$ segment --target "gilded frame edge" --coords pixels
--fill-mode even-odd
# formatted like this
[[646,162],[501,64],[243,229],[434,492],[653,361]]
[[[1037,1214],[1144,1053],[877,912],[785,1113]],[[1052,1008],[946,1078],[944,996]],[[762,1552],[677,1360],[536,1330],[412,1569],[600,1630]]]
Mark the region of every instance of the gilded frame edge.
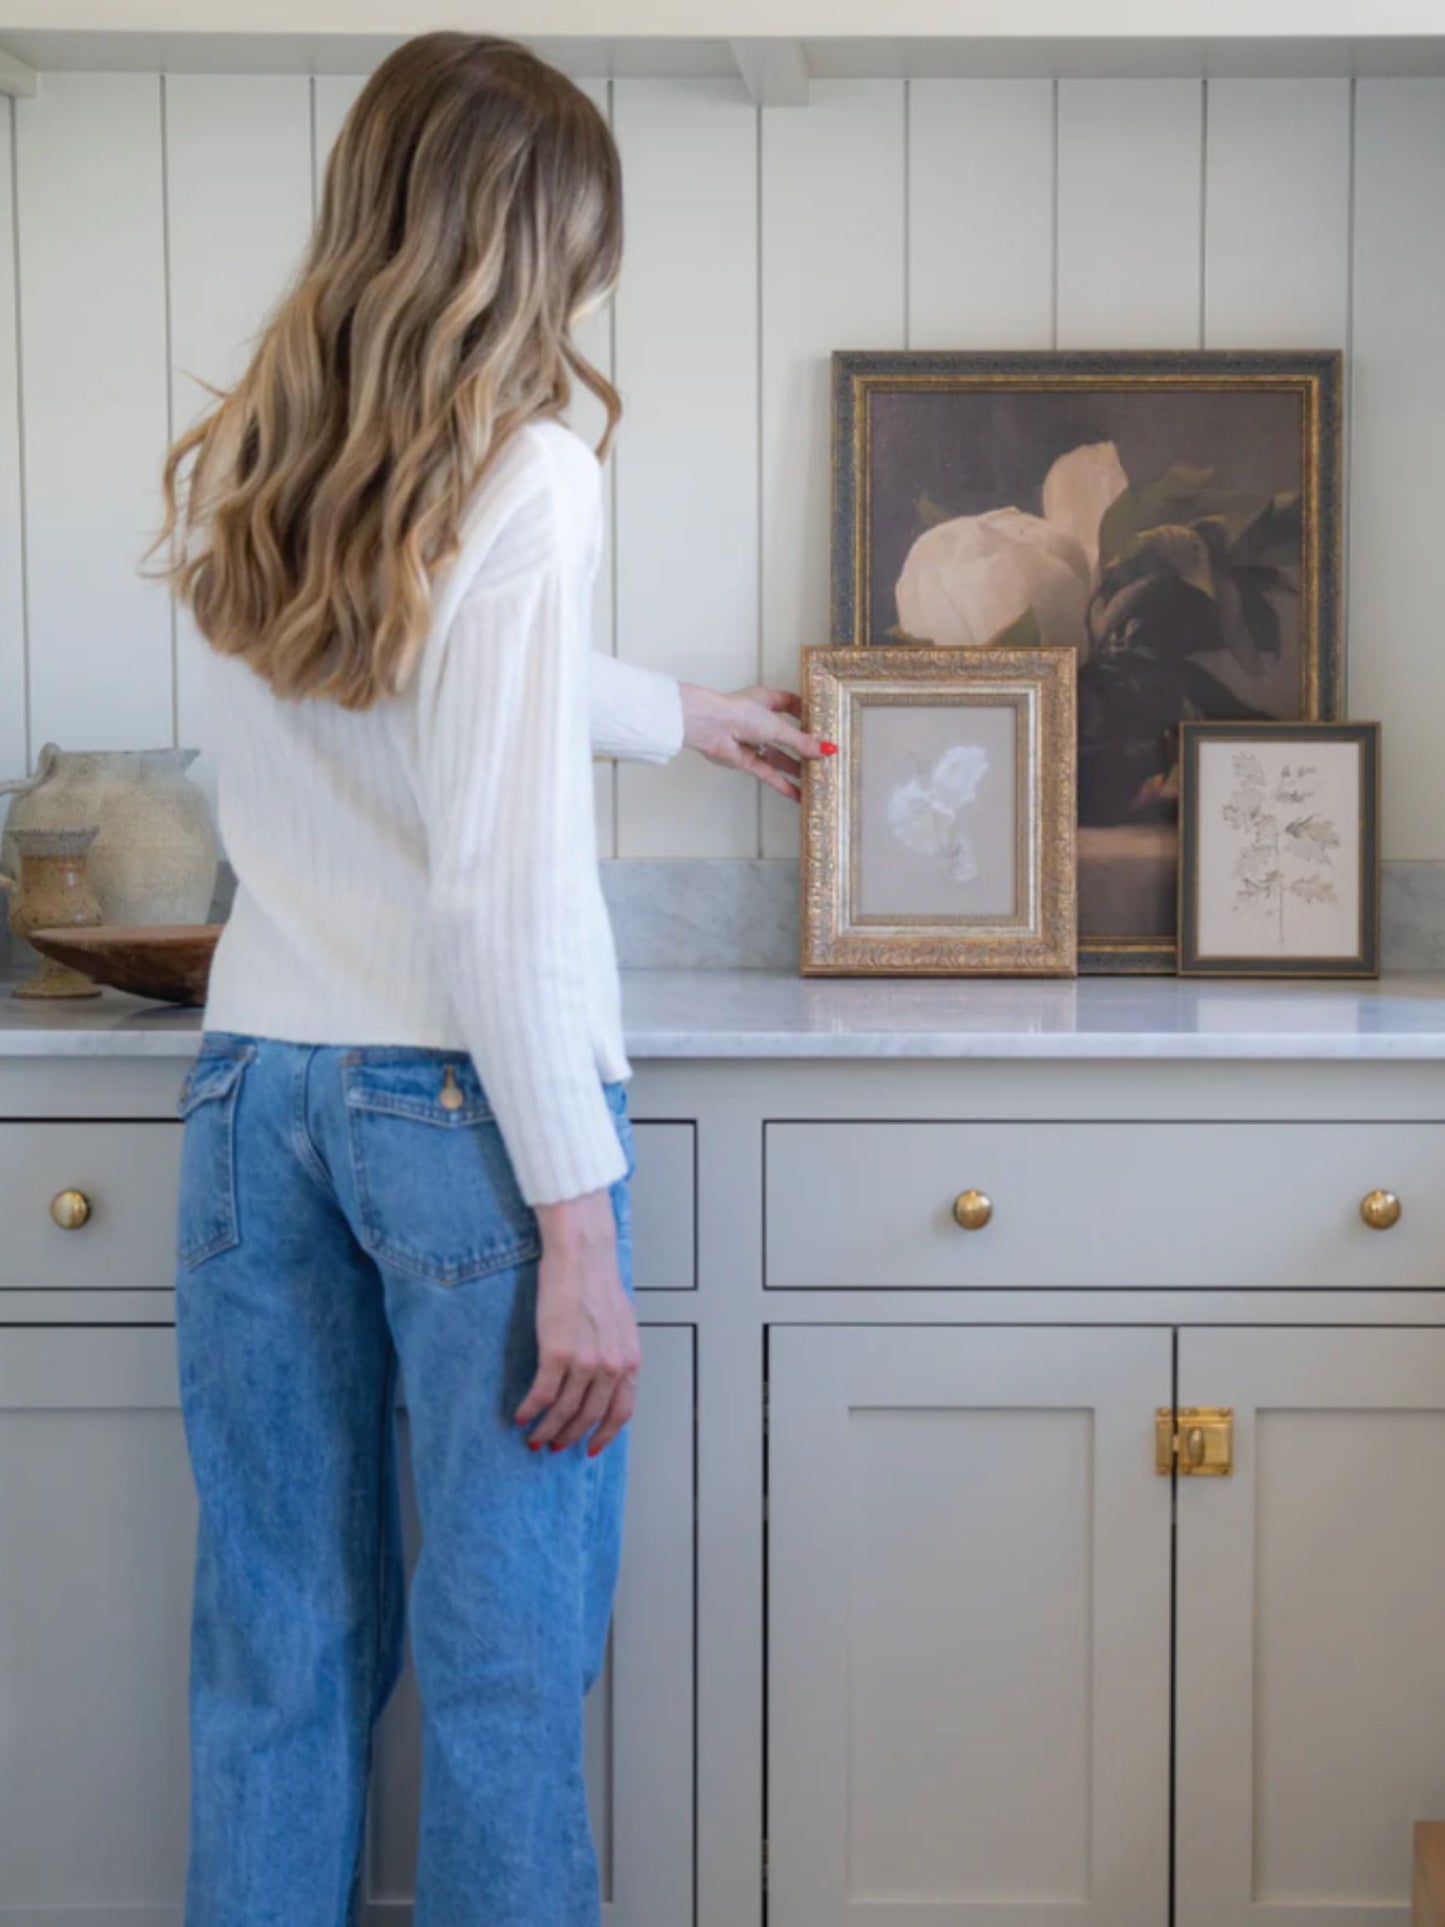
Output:
[[[1178,889],[1178,975],[1192,979],[1329,981],[1378,979],[1381,974],[1381,889],[1380,827],[1382,782],[1381,725],[1375,721],[1317,719],[1285,722],[1221,722],[1189,720],[1181,725],[1180,855]],[[1360,944],[1357,958],[1269,959],[1247,955],[1220,959],[1202,959],[1197,950],[1198,823],[1197,818],[1198,752],[1202,739],[1247,741],[1251,737],[1305,742],[1322,737],[1359,742],[1362,754],[1360,805]]]
[[[799,972],[804,977],[910,977],[1073,976],[1077,970],[1077,887],[1075,803],[1077,654],[1069,647],[1040,645],[1023,649],[936,650],[805,647],[803,653],[804,712],[809,729],[839,742],[837,757],[805,765],[800,874]],[[904,935],[843,923],[845,895],[843,817],[852,797],[852,747],[841,725],[847,689],[875,682],[916,680],[921,690],[986,692],[1024,681],[1037,691],[1035,767],[1026,773],[1037,845],[1033,853],[1037,926],[999,935],[977,930],[940,935],[937,925]]]
[[[830,492],[830,629],[837,645],[882,648],[859,637],[866,624],[866,593],[858,586],[867,504],[865,396],[871,386],[905,383],[943,388],[965,379],[978,384],[1023,386],[1051,376],[1065,386],[1085,383],[1105,387],[1126,379],[1170,387],[1226,382],[1240,386],[1294,385],[1303,391],[1304,468],[1316,499],[1305,529],[1305,575],[1318,588],[1312,641],[1302,665],[1304,723],[1342,721],[1344,678],[1344,642],[1342,608],[1343,350],[1334,348],[1210,350],[834,350],[831,359],[832,433]],[[1079,941],[1078,968],[1084,974],[1170,974],[1180,967],[1176,937],[1105,935]]]

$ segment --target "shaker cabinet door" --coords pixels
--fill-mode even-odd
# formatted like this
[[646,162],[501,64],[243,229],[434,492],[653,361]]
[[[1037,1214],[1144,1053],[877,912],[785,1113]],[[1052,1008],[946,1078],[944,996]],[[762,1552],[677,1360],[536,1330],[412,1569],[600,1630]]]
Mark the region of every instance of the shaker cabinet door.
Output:
[[88,1927],[124,1921],[128,1927],[180,1927],[188,1801],[186,1680],[196,1509],[177,1394],[173,1330],[169,1327],[91,1328],[0,1328],[0,1917],[21,1927]]
[[1445,1809],[1445,1332],[1437,1329],[1217,1330],[1180,1332],[1179,1402],[1234,1407],[1234,1475],[1178,1481],[1177,1927],[1402,1927],[1408,1916],[1412,1826]]
[[[688,1326],[642,1326],[644,1361],[630,1447],[624,1556],[605,1667],[587,1706],[587,1780],[608,1927],[691,1927],[693,1920],[694,1798],[694,1330]],[[409,1918],[415,1864],[421,1753],[420,1707],[409,1645],[405,1668],[377,1729],[368,1823],[364,1927]],[[408,1571],[419,1545],[403,1388],[398,1427]]]
[[1172,1340],[1168,1330],[777,1327],[769,1339],[768,1710],[769,1927],[1165,1927],[1168,1915],[1170,1490],[1152,1466],[1152,1413],[1171,1396]]
[[[187,1681],[196,1511],[177,1388],[174,1329],[167,1327],[0,1328],[0,1549],[0,1669],[0,1917],[21,1927],[181,1927],[189,1799]],[[631,1449],[626,1548],[607,1667],[589,1702],[588,1775],[610,1927],[690,1927],[693,1917],[693,1330],[666,1326],[644,1330],[644,1381]],[[377,1728],[362,1926],[409,1918],[419,1773],[418,1711],[410,1661]],[[411,1552],[417,1543],[409,1475],[402,1478]]]

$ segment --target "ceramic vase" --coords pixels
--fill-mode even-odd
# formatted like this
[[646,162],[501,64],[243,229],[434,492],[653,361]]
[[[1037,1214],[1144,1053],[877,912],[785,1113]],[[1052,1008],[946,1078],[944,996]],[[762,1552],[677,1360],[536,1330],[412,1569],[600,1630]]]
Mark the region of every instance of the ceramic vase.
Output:
[[[22,829],[12,834],[18,856],[17,874],[0,873],[0,888],[10,895],[9,928],[21,939],[38,929],[95,927],[102,922],[102,911],[88,877],[87,854],[98,835],[94,827],[80,830]],[[36,976],[13,988],[13,996],[24,999],[66,999],[99,995],[98,987],[82,972],[46,958]]]
[[216,883],[217,849],[206,797],[185,773],[199,752],[188,749],[64,752],[50,743],[41,750],[33,777],[0,783],[0,794],[13,794],[0,865],[12,871],[17,861],[14,837],[23,830],[71,828],[78,823],[98,826],[88,861],[90,880],[106,923],[123,925],[194,924],[207,921]]

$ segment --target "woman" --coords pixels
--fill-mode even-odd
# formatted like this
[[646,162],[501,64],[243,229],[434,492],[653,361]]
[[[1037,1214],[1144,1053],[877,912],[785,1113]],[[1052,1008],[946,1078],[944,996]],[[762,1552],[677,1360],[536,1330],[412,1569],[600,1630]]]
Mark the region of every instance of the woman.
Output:
[[309,255],[237,386],[172,450],[165,468],[172,578],[212,647],[221,756],[220,822],[239,888],[215,961],[201,1052],[186,1080],[176,1316],[182,1409],[200,1506],[191,1645],[189,1927],[324,1927],[355,1920],[372,1727],[402,1664],[403,1589],[393,1428],[394,1370],[403,1372],[422,1541],[409,1608],[424,1723],[417,1927],[590,1927],[599,1911],[582,1776],[582,1700],[602,1661],[618,1561],[627,1433],[640,1357],[632,1300],[627,1183],[632,1165],[616,963],[597,871],[590,766],[593,749],[661,763],[686,744],[796,797],[799,761],[826,752],[790,720],[797,699],[769,689],[725,697],[592,656],[586,627],[601,530],[599,459],[559,421],[575,374],[618,422],[618,397],[575,348],[572,325],[613,288],[621,252],[619,161],[604,120],[570,82],[510,42],[434,33],[393,53],[353,107],[333,155]]

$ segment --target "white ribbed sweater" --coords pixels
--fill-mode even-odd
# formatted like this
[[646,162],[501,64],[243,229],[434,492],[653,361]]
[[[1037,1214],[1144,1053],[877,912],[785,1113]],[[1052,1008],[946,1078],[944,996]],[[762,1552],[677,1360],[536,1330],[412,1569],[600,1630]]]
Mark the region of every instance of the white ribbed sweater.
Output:
[[627,1078],[616,956],[597,866],[591,751],[663,763],[682,746],[679,686],[670,678],[619,663],[590,649],[591,591],[601,545],[601,470],[590,448],[561,424],[546,420],[516,433],[484,480],[463,531],[462,551],[438,582],[421,661],[405,692],[358,713],[326,700],[281,701],[246,664],[208,652],[218,732],[220,832],[238,881],[234,909],[216,951],[205,1015],[206,1027],[316,1044],[420,1044],[468,1050],[477,1065],[525,1199],[534,1205],[577,1196],[617,1181],[626,1164],[601,1083]]

